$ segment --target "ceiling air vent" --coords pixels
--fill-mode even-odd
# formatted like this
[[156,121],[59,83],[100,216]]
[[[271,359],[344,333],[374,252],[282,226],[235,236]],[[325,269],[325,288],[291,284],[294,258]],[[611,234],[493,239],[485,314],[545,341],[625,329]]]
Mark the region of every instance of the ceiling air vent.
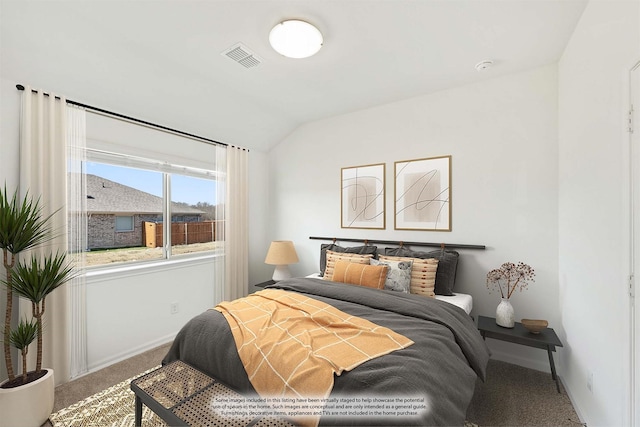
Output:
[[222,55],[226,56],[231,59],[240,64],[246,68],[252,68],[257,66],[261,64],[262,60],[249,50],[245,45],[239,43],[224,51]]

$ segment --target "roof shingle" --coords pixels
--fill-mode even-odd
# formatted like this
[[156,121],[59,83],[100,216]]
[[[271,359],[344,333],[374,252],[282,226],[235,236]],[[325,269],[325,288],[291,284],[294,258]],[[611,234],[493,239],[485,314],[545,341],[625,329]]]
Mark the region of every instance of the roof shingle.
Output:
[[[159,197],[107,179],[96,175],[86,174],[87,196],[87,211],[91,213],[138,214],[158,214],[162,213],[163,199]],[[177,203],[171,202],[172,215],[189,214],[203,214],[204,212],[195,208]]]

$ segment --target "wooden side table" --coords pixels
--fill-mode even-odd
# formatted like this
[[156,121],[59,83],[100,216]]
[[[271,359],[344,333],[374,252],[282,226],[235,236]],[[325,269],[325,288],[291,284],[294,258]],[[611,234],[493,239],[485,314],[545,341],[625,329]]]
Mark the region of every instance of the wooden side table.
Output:
[[552,328],[547,328],[543,330],[538,334],[534,334],[530,332],[520,323],[516,322],[514,328],[505,328],[496,324],[496,319],[491,317],[478,316],[478,329],[485,340],[487,337],[532,347],[543,349],[547,350],[553,380],[556,382],[557,390],[560,394],[559,380],[556,373],[553,357],[553,353],[557,347],[562,347],[563,345],[555,332]]

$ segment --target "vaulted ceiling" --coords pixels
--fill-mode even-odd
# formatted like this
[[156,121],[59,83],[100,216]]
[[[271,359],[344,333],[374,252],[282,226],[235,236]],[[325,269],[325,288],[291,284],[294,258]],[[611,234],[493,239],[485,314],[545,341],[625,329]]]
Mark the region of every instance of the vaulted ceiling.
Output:
[[[294,1],[244,0],[100,1],[0,1],[0,77],[63,94],[72,99],[236,145],[266,151],[304,123],[557,62],[560,57],[586,4],[586,0],[303,0]],[[324,35],[324,46],[317,55],[306,59],[287,59],[269,47],[268,36],[272,27],[283,19],[299,18],[315,24]],[[240,42],[262,61],[257,67],[246,68],[221,53]],[[479,73],[474,64],[486,59],[494,60],[494,67]]]

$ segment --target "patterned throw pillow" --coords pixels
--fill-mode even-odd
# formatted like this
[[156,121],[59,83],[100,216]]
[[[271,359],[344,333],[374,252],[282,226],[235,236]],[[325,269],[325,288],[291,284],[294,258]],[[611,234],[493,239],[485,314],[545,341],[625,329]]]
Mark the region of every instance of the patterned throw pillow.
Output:
[[349,262],[368,265],[370,260],[370,259],[374,258],[372,254],[368,254],[364,255],[348,253],[339,253],[328,250],[326,252],[326,257],[327,261],[326,266],[325,273],[323,277],[326,280],[333,280],[334,269],[336,261],[341,260]]
[[333,281],[368,287],[376,289],[383,289],[387,278],[387,274],[389,267],[385,265],[378,266],[353,263],[343,260],[336,261],[333,276]]
[[398,248],[385,248],[385,255],[426,259],[433,258],[438,259],[439,262],[436,276],[435,293],[439,295],[445,295],[449,296],[454,295],[453,290],[454,290],[459,254],[457,251],[449,250],[437,250],[426,252],[413,251],[403,247]]
[[405,257],[399,257],[383,255],[380,255],[380,261],[412,261],[411,279],[410,288],[410,293],[435,298],[435,285],[436,277],[439,261],[436,259],[424,259]]
[[326,254],[327,250],[335,252],[344,253],[367,254],[372,254],[375,259],[377,256],[377,246],[367,245],[362,246],[346,247],[342,247],[336,244],[321,244],[320,257],[320,275],[323,276],[326,268]]
[[389,268],[386,279],[384,289],[394,291],[406,293],[410,293],[410,289],[413,260],[394,261],[388,260],[382,261],[373,259],[369,261],[371,265],[387,265]]

